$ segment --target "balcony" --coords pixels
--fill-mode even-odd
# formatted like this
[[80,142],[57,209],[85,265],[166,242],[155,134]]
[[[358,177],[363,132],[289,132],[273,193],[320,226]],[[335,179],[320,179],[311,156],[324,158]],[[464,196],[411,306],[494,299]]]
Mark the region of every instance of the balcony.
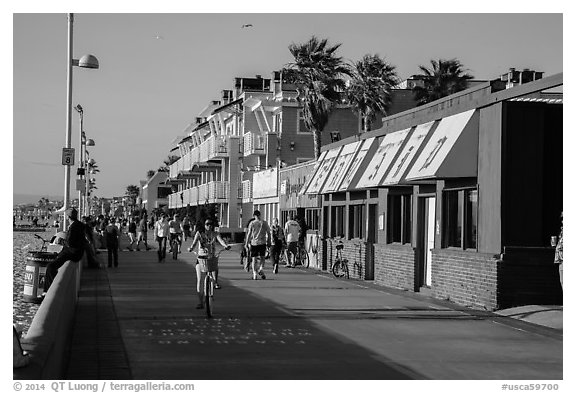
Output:
[[252,202],[253,195],[252,194],[252,181],[250,180],[244,180],[246,181],[242,181],[242,191],[241,195],[243,204],[244,203],[248,203]]
[[266,145],[267,135],[251,132],[246,132],[243,137],[243,153],[244,157],[252,155],[266,155]]
[[198,162],[206,162],[210,160],[215,159],[225,158],[229,156],[228,151],[228,145],[229,137],[225,135],[220,136],[212,136],[203,142],[198,146],[199,152]]
[[211,203],[224,202],[228,202],[229,192],[229,182],[225,181],[214,181],[208,183],[208,198]]

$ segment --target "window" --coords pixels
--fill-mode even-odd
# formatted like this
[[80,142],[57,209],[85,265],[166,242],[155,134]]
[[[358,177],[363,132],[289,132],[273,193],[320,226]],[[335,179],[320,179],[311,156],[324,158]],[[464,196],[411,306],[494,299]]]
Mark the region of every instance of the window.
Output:
[[319,230],[319,223],[320,209],[307,209],[305,212],[305,221],[307,226],[309,230]]
[[172,191],[172,190],[170,187],[160,186],[157,189],[158,200],[159,199],[168,198],[168,195],[170,195]]
[[310,134],[311,130],[307,128],[304,119],[304,112],[302,109],[298,109],[297,112],[297,119],[298,117],[297,126],[297,133]]
[[412,195],[388,195],[388,243],[396,243],[405,244],[411,242],[411,239]]
[[282,117],[282,113],[277,113],[279,114],[274,115],[273,120],[273,132],[280,134],[281,134]]
[[332,206],[332,222],[331,229],[330,233],[331,237],[344,237],[344,220],[345,206]]
[[477,203],[478,191],[475,189],[467,189],[463,190],[451,190],[443,192],[444,234],[444,247],[453,247],[465,249],[477,249],[477,223],[478,219],[477,214]]
[[365,205],[351,205],[349,208],[349,234],[350,238],[356,238],[363,239],[365,236],[365,228],[366,222],[365,209]]

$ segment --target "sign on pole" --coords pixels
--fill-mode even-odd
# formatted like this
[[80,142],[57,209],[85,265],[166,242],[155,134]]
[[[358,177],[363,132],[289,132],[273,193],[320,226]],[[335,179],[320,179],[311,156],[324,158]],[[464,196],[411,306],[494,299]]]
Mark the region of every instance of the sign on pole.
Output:
[[75,149],[73,148],[63,148],[62,153],[62,165],[71,166],[75,165],[74,164]]

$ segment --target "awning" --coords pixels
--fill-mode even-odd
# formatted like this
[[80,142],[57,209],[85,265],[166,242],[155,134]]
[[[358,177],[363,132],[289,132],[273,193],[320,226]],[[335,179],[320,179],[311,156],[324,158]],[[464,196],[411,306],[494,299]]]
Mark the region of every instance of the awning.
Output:
[[320,156],[318,160],[316,160],[313,168],[305,183],[298,194],[300,196],[306,193],[306,191],[308,187],[311,183],[316,173],[319,169],[323,161],[327,154],[327,151],[323,151]]
[[378,148],[356,186],[356,188],[363,188],[376,187],[378,186],[389,169],[391,164],[394,160],[403,145],[408,134],[412,130],[409,128],[403,130],[387,134],[383,137]]
[[408,137],[407,141],[401,149],[396,159],[390,166],[389,170],[382,181],[378,184],[383,185],[392,185],[399,184],[402,178],[426,137],[432,128],[435,122],[434,121],[422,124],[417,126]]
[[328,151],[325,156],[316,172],[313,177],[305,192],[307,194],[318,194],[325,182],[332,169],[334,163],[339,154],[341,147],[337,147]]
[[331,170],[330,175],[319,193],[323,194],[336,191],[346,174],[352,161],[361,145],[361,141],[356,141],[343,146]]
[[[407,181],[412,180],[436,178],[465,177],[477,177],[479,121],[471,121],[475,113],[474,109],[441,119],[406,176]],[[474,119],[479,119],[477,114]]]
[[372,137],[363,141],[362,145],[354,158],[341,183],[337,191],[345,191],[354,187],[358,180],[356,174],[364,173],[367,164],[376,152],[376,138]]

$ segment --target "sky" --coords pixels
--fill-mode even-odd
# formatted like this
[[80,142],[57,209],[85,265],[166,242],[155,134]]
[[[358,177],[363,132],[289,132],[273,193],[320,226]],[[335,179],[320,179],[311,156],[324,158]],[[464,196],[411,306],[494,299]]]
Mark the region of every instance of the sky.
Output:
[[[73,68],[73,106],[80,104],[84,109],[84,130],[97,144],[88,150],[99,166],[96,195],[107,197],[123,195],[127,186],[145,179],[147,170],[156,170],[168,155],[174,141],[210,101],[219,99],[221,90],[232,89],[235,77],[269,76],[291,60],[288,44],[305,42],[313,35],[342,45],[337,53],[349,62],[358,60],[365,54],[378,54],[396,67],[401,80],[418,72],[418,65],[429,65],[431,59],[458,58],[476,79],[495,79],[512,67],[542,71],[549,76],[563,71],[563,14],[401,13],[384,13],[376,9],[367,13],[287,13],[285,9],[265,13],[225,13],[171,12],[121,13],[126,9],[105,8],[100,10],[77,11],[74,17],[74,59],[90,53],[99,58],[100,70]],[[66,110],[67,9],[63,6],[61,11],[30,7],[22,11],[12,10],[13,76],[13,130],[12,169],[14,194],[64,195],[64,168],[61,164],[61,152],[65,144]],[[79,114],[72,111],[72,146],[78,150]],[[72,167],[71,198],[77,197],[74,181],[76,170]],[[245,24],[253,24],[251,28],[241,28]]]

